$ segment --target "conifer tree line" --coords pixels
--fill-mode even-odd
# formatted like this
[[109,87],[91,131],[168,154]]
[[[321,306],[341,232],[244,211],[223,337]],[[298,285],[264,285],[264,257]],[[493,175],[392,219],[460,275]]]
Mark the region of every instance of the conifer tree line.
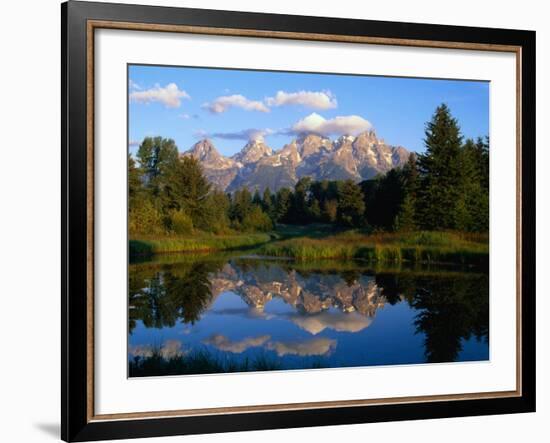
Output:
[[129,155],[129,231],[135,235],[190,234],[198,230],[220,234],[238,231],[246,232],[269,231],[278,223],[295,224],[325,223],[345,228],[362,228],[390,231],[436,230],[487,231],[489,222],[489,142],[488,137],[464,140],[457,122],[446,105],[441,104],[425,127],[425,152],[419,155],[412,153],[404,166],[360,183],[349,180],[329,180],[315,181],[308,177],[300,178],[293,188],[282,188],[273,194],[269,188],[251,193],[246,187],[229,194],[216,189],[207,180],[198,161],[188,156],[181,157],[173,140],[157,137],[144,139],[137,152],[136,159]]

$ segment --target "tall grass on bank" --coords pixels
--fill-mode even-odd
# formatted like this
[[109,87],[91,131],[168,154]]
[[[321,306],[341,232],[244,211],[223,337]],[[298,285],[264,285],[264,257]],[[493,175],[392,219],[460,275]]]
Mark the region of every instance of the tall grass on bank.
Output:
[[387,233],[367,235],[356,231],[350,231],[322,238],[297,238],[271,243],[263,246],[260,250],[262,254],[281,257],[289,257],[301,260],[315,260],[332,258],[345,259],[362,259],[370,262],[389,263],[412,262],[435,263],[453,263],[479,265],[484,266],[488,264],[488,236],[483,234],[470,234],[450,232],[430,232],[426,231],[409,233]]
[[260,233],[255,234],[231,235],[219,236],[221,235],[205,235],[184,238],[178,237],[167,237],[140,239],[130,239],[129,244],[129,251],[130,255],[149,255],[161,253],[218,251],[249,248],[258,246],[268,242],[271,238],[270,234]]

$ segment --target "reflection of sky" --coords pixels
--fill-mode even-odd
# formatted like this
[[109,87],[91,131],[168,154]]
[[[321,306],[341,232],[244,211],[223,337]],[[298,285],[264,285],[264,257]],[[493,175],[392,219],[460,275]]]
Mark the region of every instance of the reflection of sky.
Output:
[[[198,348],[205,348],[218,355],[229,355],[233,358],[253,358],[259,354],[275,358],[288,368],[310,367],[312,363],[319,362],[328,367],[423,363],[425,359],[424,352],[424,334],[415,332],[414,321],[417,312],[404,301],[393,306],[388,303],[376,311],[375,317],[364,316],[356,312],[344,313],[334,308],[316,314],[303,314],[276,296],[265,305],[263,312],[249,306],[235,293],[228,291],[219,295],[211,306],[194,325],[179,323],[174,327],[161,329],[145,328],[139,320],[129,340],[129,349],[143,349],[148,346],[158,346],[166,342],[171,344],[175,340],[181,342],[182,352]],[[473,339],[463,341],[463,348],[457,360],[484,360],[488,358],[488,346]]]

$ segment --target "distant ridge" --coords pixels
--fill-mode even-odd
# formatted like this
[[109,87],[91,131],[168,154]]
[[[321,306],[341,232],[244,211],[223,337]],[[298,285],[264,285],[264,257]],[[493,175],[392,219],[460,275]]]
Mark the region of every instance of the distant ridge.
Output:
[[231,157],[225,157],[218,152],[211,140],[203,139],[181,155],[195,157],[201,164],[208,179],[221,190],[230,192],[242,187],[262,191],[268,186],[272,192],[284,187],[292,187],[301,177],[308,176],[315,180],[334,180],[351,179],[357,182],[372,178],[376,175],[404,165],[409,158],[409,151],[403,147],[388,145],[371,130],[355,136],[345,135],[334,140],[314,134],[304,134],[291,142],[278,151],[274,151],[261,140],[250,140],[241,151]]

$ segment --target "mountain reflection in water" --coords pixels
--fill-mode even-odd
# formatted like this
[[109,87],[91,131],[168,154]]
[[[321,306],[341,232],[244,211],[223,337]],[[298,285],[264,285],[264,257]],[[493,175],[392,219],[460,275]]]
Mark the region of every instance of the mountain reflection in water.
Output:
[[[364,263],[331,261],[309,263],[211,255],[200,256],[163,256],[154,261],[131,264],[129,270],[129,363],[155,357],[165,360],[183,358],[197,352],[218,359],[231,360],[233,366],[195,367],[193,374],[248,368],[253,359],[272,362],[270,369],[259,364],[251,370],[338,367],[488,360],[489,300],[488,275],[484,272],[432,268],[426,269],[369,269]],[[169,373],[189,373],[174,367]],[[162,375],[153,373],[134,374],[129,375]]]

